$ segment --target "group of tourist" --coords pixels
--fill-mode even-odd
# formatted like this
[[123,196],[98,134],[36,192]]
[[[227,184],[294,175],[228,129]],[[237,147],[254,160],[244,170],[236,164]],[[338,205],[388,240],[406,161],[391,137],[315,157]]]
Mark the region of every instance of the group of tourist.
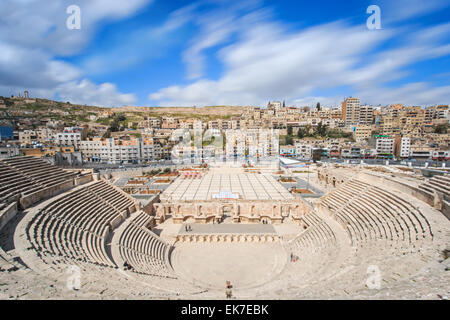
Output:
[[123,266],[124,270],[132,270],[132,266],[126,261],[125,260]]
[[297,256],[292,253],[290,255],[290,262],[291,262],[295,263],[298,259],[298,256]]

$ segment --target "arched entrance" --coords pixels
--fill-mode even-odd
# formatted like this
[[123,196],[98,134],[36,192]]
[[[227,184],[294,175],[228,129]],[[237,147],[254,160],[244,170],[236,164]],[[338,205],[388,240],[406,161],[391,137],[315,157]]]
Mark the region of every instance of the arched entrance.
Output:
[[231,205],[224,205],[222,208],[222,222],[226,222],[230,223],[232,222],[233,212],[233,206]]

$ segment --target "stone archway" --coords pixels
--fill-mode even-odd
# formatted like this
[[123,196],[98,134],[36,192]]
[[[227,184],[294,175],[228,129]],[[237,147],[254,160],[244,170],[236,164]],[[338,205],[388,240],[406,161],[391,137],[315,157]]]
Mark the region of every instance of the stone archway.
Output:
[[255,216],[256,206],[255,205],[251,205],[251,210],[250,211],[251,217],[254,217]]
[[195,217],[191,215],[187,215],[189,216],[184,216],[183,218],[183,222],[190,223],[195,223]]
[[233,205],[229,204],[225,205],[224,204],[221,208],[222,216],[222,221],[224,221],[228,219],[232,219],[234,214],[234,209]]

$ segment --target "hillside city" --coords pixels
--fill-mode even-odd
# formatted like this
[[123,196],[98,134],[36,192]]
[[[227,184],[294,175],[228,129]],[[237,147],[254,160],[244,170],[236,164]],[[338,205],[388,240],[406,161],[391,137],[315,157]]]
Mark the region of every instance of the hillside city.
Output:
[[[0,42],[0,300],[143,300],[145,314],[153,316],[160,311],[167,319],[233,318],[284,319],[280,313],[302,315],[308,305],[317,313],[317,306],[301,300],[450,300],[450,0],[342,1],[207,0],[185,1],[134,0],[120,1],[90,0],[68,1],[0,0]],[[11,314],[37,308],[19,308],[13,301]],[[400,316],[417,311],[409,307],[396,310]],[[361,316],[345,304],[343,313]],[[102,318],[113,308],[98,308]],[[54,306],[40,314],[55,315]],[[114,303],[129,316],[130,308]],[[379,307],[380,317],[393,314]]]
[[[163,108],[128,107],[110,108],[83,106],[30,97],[28,92],[10,98],[0,96],[0,131],[1,135],[0,158],[23,156],[42,157],[53,164],[63,166],[93,166],[97,164],[115,166],[140,165],[162,162],[204,163],[214,159],[241,159],[255,161],[267,157],[293,158],[302,161],[334,161],[386,163],[384,161],[405,161],[423,166],[443,167],[450,158],[449,137],[449,105],[439,105],[426,107],[395,104],[384,106],[363,105],[358,98],[346,98],[339,107],[324,107],[319,102],[313,107],[286,106],[285,102],[269,102],[266,107],[247,106],[243,107]],[[252,141],[257,141],[257,147],[252,148]]]

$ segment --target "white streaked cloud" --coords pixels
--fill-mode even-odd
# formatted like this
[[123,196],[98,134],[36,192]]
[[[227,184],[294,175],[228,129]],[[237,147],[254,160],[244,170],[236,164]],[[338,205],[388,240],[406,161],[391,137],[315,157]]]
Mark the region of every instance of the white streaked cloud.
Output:
[[0,23],[0,95],[8,96],[28,89],[32,95],[52,98],[56,95],[75,102],[108,106],[127,104],[137,102],[134,94],[124,94],[119,92],[114,84],[106,83],[97,85],[86,79],[82,80],[84,72],[83,68],[64,61],[64,58],[78,53],[88,45],[97,31],[100,22],[121,19],[133,14],[139,9],[154,0],[132,0],[122,1],[96,0],[79,0],[75,2],[81,9],[81,30],[67,30],[66,21],[69,15],[65,12],[68,6],[75,3],[71,0],[54,1],[50,0],[1,0],[0,5],[1,16]]
[[[419,62],[450,55],[450,45],[448,41],[449,23],[426,28],[417,28],[411,31],[404,27],[370,31],[363,24],[354,26],[342,20],[297,31],[292,31],[282,24],[275,21],[268,10],[261,10],[239,17],[225,15],[204,23],[200,35],[185,53],[184,59],[187,64],[189,79],[198,79],[187,85],[172,85],[149,94],[149,99],[157,102],[161,105],[193,106],[214,105],[265,105],[268,100],[281,99],[303,103],[307,100],[314,101],[313,91],[323,91],[344,86],[354,88],[352,94],[360,96],[372,103],[385,101],[383,93],[397,100],[412,101],[409,97],[399,95],[412,93],[410,88],[421,88],[425,92],[412,95],[425,104],[444,102],[446,87],[434,88],[426,83],[406,85],[397,89],[389,89],[389,82],[402,79],[410,73],[410,67]],[[218,79],[209,79],[204,76],[204,50],[220,44],[226,45],[215,54],[223,66],[224,72]],[[382,49],[383,44],[394,39],[399,45]],[[231,34],[237,39],[233,44],[225,44]],[[338,98],[334,96],[329,98],[321,97],[325,101],[334,102]],[[230,26],[222,28],[216,35],[214,31],[219,25]],[[432,93],[436,94],[434,101],[432,97]],[[411,12],[408,17],[415,15]]]
[[111,83],[103,83],[98,85],[86,79],[85,80],[68,82],[62,84],[56,88],[56,92],[62,101],[69,101],[76,104],[84,104],[109,107],[118,107],[126,105],[131,105],[136,103],[137,99],[134,94],[123,94],[117,91],[117,89],[115,85]]

